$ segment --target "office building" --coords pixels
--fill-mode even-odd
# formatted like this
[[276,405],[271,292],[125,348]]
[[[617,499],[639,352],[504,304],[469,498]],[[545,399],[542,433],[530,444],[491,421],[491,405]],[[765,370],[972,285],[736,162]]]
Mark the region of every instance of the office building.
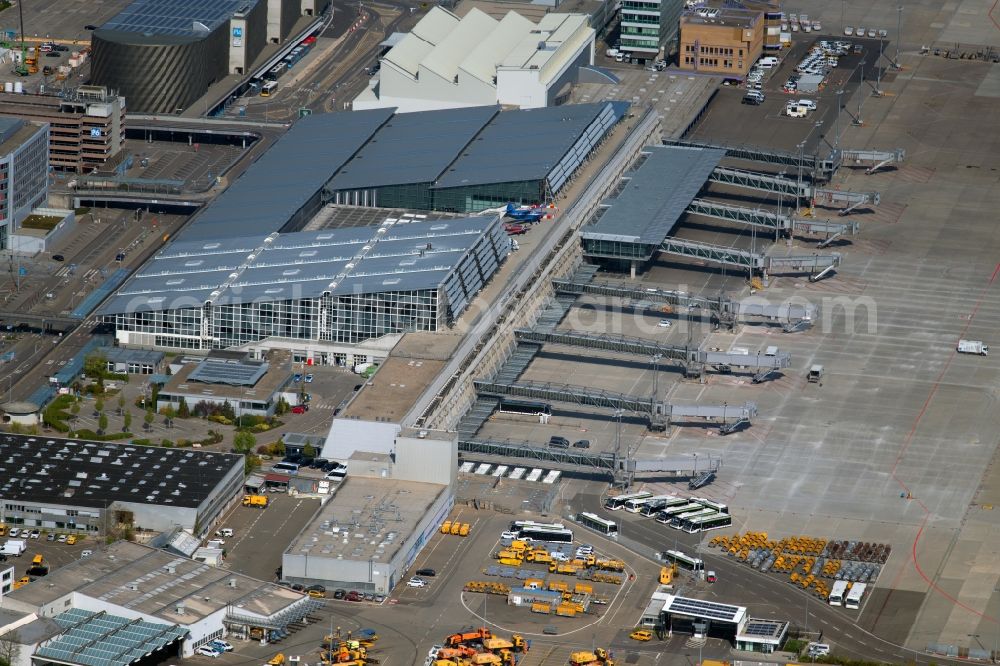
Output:
[[620,50],[632,58],[644,62],[665,58],[673,52],[678,41],[680,17],[684,6],[684,0],[622,0],[620,14]]
[[765,28],[764,12],[755,9],[702,7],[686,12],[681,19],[681,42],[680,65],[682,69],[740,79],[744,78],[763,52]]
[[48,160],[49,126],[13,118],[0,118],[0,250],[11,249],[10,236],[32,210],[45,204],[48,192]]

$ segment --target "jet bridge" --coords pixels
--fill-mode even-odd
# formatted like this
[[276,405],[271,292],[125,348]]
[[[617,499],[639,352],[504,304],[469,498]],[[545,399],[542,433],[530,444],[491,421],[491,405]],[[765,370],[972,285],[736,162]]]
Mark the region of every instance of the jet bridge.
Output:
[[659,251],[669,254],[697,259],[705,262],[744,269],[750,274],[793,274],[810,273],[809,281],[818,281],[833,271],[841,263],[841,256],[838,252],[827,255],[815,254],[810,255],[768,256],[762,252],[757,252],[725,246],[720,246],[668,237],[660,244]]
[[733,368],[746,368],[755,371],[754,384],[762,381],[776,371],[790,366],[790,355],[786,352],[778,352],[772,356],[761,354],[751,355],[717,351],[706,351],[679,346],[665,345],[645,339],[585,333],[574,331],[535,331],[528,329],[515,329],[515,337],[520,342],[553,344],[649,357],[655,356],[679,362],[686,368],[714,368],[720,372],[731,372]]
[[757,298],[750,298],[743,301],[734,301],[726,295],[711,297],[700,296],[682,292],[603,282],[579,281],[568,279],[553,279],[552,283],[556,292],[576,295],[589,294],[639,301],[646,301],[686,308],[707,310],[722,323],[731,326],[735,324],[736,317],[747,318],[762,318],[784,321],[786,331],[797,330],[818,318],[819,312],[813,303],[767,303]]
[[856,236],[860,227],[858,222],[839,223],[825,220],[808,220],[763,209],[755,209],[727,204],[704,199],[694,199],[686,210],[686,213],[744,224],[772,231],[777,239],[781,232],[824,236],[818,247],[825,247],[835,240],[846,235]]
[[897,167],[902,164],[905,159],[905,149],[899,149],[885,151],[861,149],[841,149],[841,163],[853,166],[862,166],[867,167],[865,173],[869,175],[887,166],[893,166]]
[[663,144],[670,146],[704,148],[724,150],[726,157],[743,160],[794,168],[801,168],[808,173],[813,181],[829,181],[840,165],[839,156],[836,152],[828,159],[820,159],[817,155],[768,149],[761,147],[745,145],[716,144],[705,142],[668,138],[663,140]]
[[593,407],[624,410],[647,415],[649,430],[663,431],[672,423],[691,418],[721,420],[721,433],[732,432],[735,427],[750,424],[757,415],[757,405],[751,402],[732,406],[725,403],[721,405],[689,404],[681,405],[662,402],[650,397],[640,397],[594,389],[582,386],[531,382],[513,383],[502,383],[497,381],[476,380],[474,384],[478,393],[484,395],[506,395],[558,402],[568,402]]
[[863,205],[879,206],[881,195],[877,192],[861,192],[817,187],[807,182],[801,182],[781,176],[725,167],[716,167],[708,179],[713,182],[766,192],[766,193],[792,197],[798,200],[807,200],[847,206],[838,213],[843,216]]

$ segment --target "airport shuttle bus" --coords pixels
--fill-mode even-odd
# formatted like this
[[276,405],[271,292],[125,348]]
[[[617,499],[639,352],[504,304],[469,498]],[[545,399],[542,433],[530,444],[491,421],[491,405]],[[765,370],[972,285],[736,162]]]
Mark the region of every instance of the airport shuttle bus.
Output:
[[728,514],[729,512],[728,506],[725,504],[705,499],[696,498],[692,500],[699,503],[707,508],[711,508],[719,513]]
[[672,518],[670,524],[671,527],[677,529],[684,529],[691,519],[700,517],[717,515],[716,511],[702,507],[697,510],[677,515]]
[[662,553],[665,560],[678,566],[678,568],[697,573],[704,571],[704,564],[701,559],[688,556],[681,552],[676,550],[669,550]]
[[577,519],[582,525],[599,532],[609,537],[614,538],[618,536],[618,527],[616,522],[608,520],[589,512],[585,512],[577,515]]
[[671,507],[660,511],[656,517],[657,522],[665,524],[669,524],[674,517],[679,515],[696,511],[704,510],[703,506],[697,503],[689,502],[684,504]]
[[732,517],[728,514],[715,513],[714,515],[707,515],[690,519],[682,529],[690,533],[694,533],[727,527],[732,525]]
[[616,511],[625,508],[626,503],[635,500],[642,500],[652,497],[654,493],[642,491],[634,493],[615,496],[606,498],[604,506],[607,510]]
[[828,601],[831,606],[842,606],[845,595],[847,592],[848,585],[847,581],[841,580],[834,582],[829,595]]
[[856,610],[860,608],[861,601],[866,590],[867,586],[865,583],[853,583],[845,599],[844,604],[845,608]]
[[688,500],[683,498],[672,496],[662,496],[651,498],[648,503],[644,505],[640,511],[641,515],[649,517],[654,516],[663,510],[673,507],[687,504]]

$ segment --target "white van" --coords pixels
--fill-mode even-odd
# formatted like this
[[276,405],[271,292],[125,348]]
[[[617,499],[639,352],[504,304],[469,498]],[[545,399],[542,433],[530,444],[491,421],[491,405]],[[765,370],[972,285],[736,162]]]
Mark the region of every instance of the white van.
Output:
[[766,69],[771,69],[779,64],[778,58],[771,56],[766,56],[768,57],[763,57],[755,64],[759,67]]

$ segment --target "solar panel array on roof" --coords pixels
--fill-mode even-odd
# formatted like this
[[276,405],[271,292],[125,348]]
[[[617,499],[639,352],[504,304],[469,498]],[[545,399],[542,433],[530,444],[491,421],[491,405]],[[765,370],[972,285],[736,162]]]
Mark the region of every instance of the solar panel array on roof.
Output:
[[679,614],[693,617],[731,622],[736,622],[744,611],[742,607],[714,602],[681,597],[674,597],[664,609],[664,612]]
[[633,173],[618,197],[611,201],[611,206],[596,223],[583,229],[583,239],[616,241],[658,246],[669,234],[725,154],[724,150],[667,146],[648,146],[643,150],[648,154],[641,166]]
[[[316,298],[327,292],[338,295],[433,289],[445,283],[452,271],[469,255],[477,256],[483,269],[495,269],[501,260],[495,248],[503,246],[502,229],[493,215],[441,220],[385,223],[381,226],[355,227],[274,235],[266,239],[259,237],[241,243],[235,240],[223,244],[198,242],[174,244],[156,255],[100,309],[99,314],[200,307],[207,301],[220,305],[266,300]],[[464,294],[457,302],[463,303],[481,288],[481,277],[474,288],[459,290]]]
[[775,621],[755,619],[748,620],[748,622],[742,634],[748,636],[771,637],[776,637],[780,635],[785,623]]
[[184,638],[188,630],[179,626],[131,619],[102,612],[98,613],[75,608],[53,617],[54,621],[64,629],[63,633],[43,643],[33,656],[67,664],[77,664],[81,666],[125,666]]
[[[629,104],[605,102],[519,110],[502,113],[484,129],[435,185],[436,189],[486,184],[544,180],[553,171],[586,133],[593,123],[610,110],[616,122],[624,113]],[[602,120],[600,124],[606,132],[609,125]]]
[[348,190],[432,182],[452,163],[462,150],[500,111],[498,105],[468,108],[396,114],[379,131],[337,174],[328,187],[332,190]]
[[205,359],[187,376],[190,381],[215,384],[225,384],[235,386],[254,386],[267,372],[269,364],[265,363],[249,363],[237,361],[229,361],[217,359]]
[[236,12],[247,12],[255,6],[259,0],[143,0],[134,0],[126,8],[103,25],[101,29],[147,34],[186,36],[201,36],[213,31],[221,24],[230,19]]
[[187,226],[179,235],[179,240],[200,241],[225,239],[257,234],[267,235],[279,231],[308,203],[314,199],[334,173],[360,149],[393,114],[393,108],[345,113],[315,114],[299,120],[234,183]]

